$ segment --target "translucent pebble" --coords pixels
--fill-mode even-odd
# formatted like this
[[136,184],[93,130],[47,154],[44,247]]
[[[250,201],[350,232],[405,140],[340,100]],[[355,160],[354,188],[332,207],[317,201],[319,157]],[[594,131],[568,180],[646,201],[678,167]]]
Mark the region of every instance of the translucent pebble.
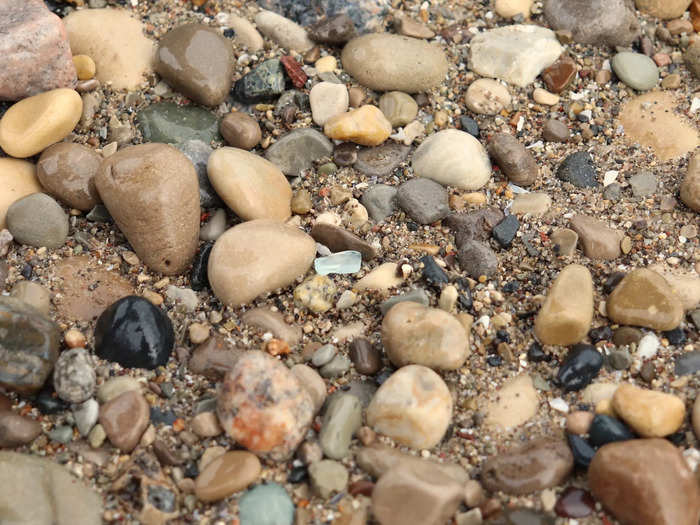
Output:
[[328,256],[316,258],[314,262],[314,268],[317,273],[321,275],[336,274],[352,274],[358,272],[361,267],[362,257],[360,252],[351,250],[334,253]]

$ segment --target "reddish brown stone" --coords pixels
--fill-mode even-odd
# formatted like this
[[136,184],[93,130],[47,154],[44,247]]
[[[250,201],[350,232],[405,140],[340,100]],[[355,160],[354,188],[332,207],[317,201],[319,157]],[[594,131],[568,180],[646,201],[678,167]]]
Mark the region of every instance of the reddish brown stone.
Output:
[[18,100],[57,88],[74,87],[77,79],[66,31],[59,17],[50,12],[42,0],[0,0],[0,100]]
[[595,502],[591,496],[587,491],[578,488],[568,487],[561,495],[555,506],[555,511],[557,515],[569,518],[582,518],[591,514],[594,510]]
[[123,452],[131,452],[137,445],[150,420],[150,409],[147,402],[140,392],[131,390],[123,393],[107,402],[100,407],[99,421],[111,443]]
[[280,60],[293,84],[297,89],[302,88],[305,84],[308,78],[302,69],[300,64],[292,57],[288,55],[284,55]]
[[541,75],[549,91],[555,93],[560,93],[570,84],[575,77],[577,69],[574,61],[569,56],[563,56],[552,65],[544,70]]
[[31,442],[43,431],[40,423],[32,419],[20,415],[10,411],[0,412],[0,447],[5,447],[7,448],[14,447]]

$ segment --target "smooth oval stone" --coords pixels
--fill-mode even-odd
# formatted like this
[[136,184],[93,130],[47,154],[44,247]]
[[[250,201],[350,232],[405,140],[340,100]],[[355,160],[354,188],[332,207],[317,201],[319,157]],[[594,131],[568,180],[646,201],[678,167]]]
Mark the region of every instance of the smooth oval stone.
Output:
[[398,267],[396,263],[389,262],[379,265],[354,284],[354,290],[385,290],[402,285],[404,278],[397,275]]
[[207,106],[216,106],[225,100],[231,88],[234,65],[233,49],[229,41],[217,30],[202,24],[185,24],[171,30],[161,37],[155,60],[155,71],[163,77],[172,87],[197,103]]
[[415,178],[403,183],[399,188],[397,194],[397,202],[400,208],[412,219],[419,224],[430,224],[446,217],[450,213],[447,190],[440,184],[432,180],[424,178]]
[[227,144],[235,148],[249,150],[258,145],[262,137],[262,133],[259,125],[256,119],[245,113],[239,111],[227,114],[222,120],[220,124],[220,132]]
[[324,125],[324,134],[331,139],[353,142],[365,146],[377,146],[381,144],[391,135],[392,126],[378,107],[370,105],[364,105],[359,108],[337,115],[327,120]]
[[96,382],[95,365],[89,353],[83,348],[75,348],[65,351],[60,354],[54,368],[53,377],[54,388],[58,396],[65,401],[76,404],[84,402],[92,397]]
[[557,277],[551,287],[535,321],[535,334],[541,343],[555,345],[568,345],[580,342],[588,334],[593,316],[593,284],[592,277],[588,269],[578,264],[572,264],[565,267]]
[[129,453],[137,446],[150,421],[150,414],[148,402],[139,391],[130,390],[125,392],[105,403],[100,407],[99,421],[111,443],[122,452]]
[[311,398],[292,372],[283,364],[267,354],[257,351],[245,352],[224,378],[217,400],[217,412],[222,427],[231,438],[235,439],[237,443],[259,456],[268,458],[274,461],[284,461],[290,457],[303,439],[313,419],[314,409]]
[[332,82],[320,82],[311,89],[309,95],[309,101],[311,108],[313,120],[317,125],[322,126],[332,117],[347,111],[349,106],[349,98],[348,91],[344,84],[339,84]]
[[567,142],[570,137],[570,131],[566,123],[560,120],[554,119],[549,119],[543,124],[542,135],[545,141],[552,142]]
[[37,177],[43,187],[51,194],[71,207],[79,210],[88,211],[95,207],[101,200],[94,184],[94,178],[102,161],[102,157],[93,150],[83,145],[71,143],[58,143],[44,150],[37,164]]
[[293,525],[295,509],[294,504],[283,487],[275,483],[266,483],[255,487],[244,494],[239,501],[239,515],[242,525]]
[[374,222],[381,222],[393,213],[396,208],[396,200],[397,190],[395,187],[383,184],[376,184],[369,187],[362,195],[361,202]]
[[387,356],[395,366],[400,367],[409,364],[416,364],[439,370],[455,370],[463,366],[469,354],[469,338],[462,325],[454,316],[440,309],[427,307],[411,301],[406,301],[396,305],[388,311],[382,323],[382,340]]
[[436,86],[444,79],[448,67],[445,54],[441,49],[422,40],[385,33],[377,33],[360,36],[348,42],[342,52],[341,59],[344,69],[362,85],[376,91],[400,91],[408,93],[415,93],[427,91]]
[[350,345],[349,355],[358,373],[365,375],[373,375],[377,373],[381,367],[381,357],[379,352],[366,337],[354,338]]
[[465,95],[465,103],[470,110],[476,114],[491,115],[495,115],[504,109],[510,106],[512,98],[507,87],[497,80],[485,78],[481,78],[476,80],[470,84]]
[[291,20],[271,11],[262,10],[255,17],[255,22],[260,32],[277,43],[281,47],[303,53],[315,46],[309,38],[305,29]]
[[485,148],[471,135],[462,131],[450,129],[438,132],[424,140],[414,153],[412,161],[414,172],[417,176],[429,178],[445,186],[453,186],[460,189],[471,190],[478,190],[487,183],[491,175],[491,165]]
[[35,282],[23,280],[16,283],[12,288],[10,296],[16,298],[33,307],[45,316],[49,316],[50,308],[51,296],[47,289]]
[[381,96],[379,100],[379,107],[393,127],[397,127],[404,126],[416,118],[418,111],[418,106],[414,98],[407,94],[400,91],[391,91]]
[[618,78],[628,86],[640,91],[645,91],[651,89],[658,83],[659,77],[659,71],[654,61],[649,57],[643,54],[630,52],[620,52],[615,55],[611,61],[611,65]]
[[214,151],[209,158],[207,169],[210,181],[218,194],[231,210],[244,220],[265,219],[283,220],[291,216],[291,206],[292,190],[285,176],[274,164],[255,154],[238,148],[223,147]]
[[558,485],[564,481],[573,470],[573,456],[568,446],[562,441],[551,438],[542,438],[528,443],[522,446],[488,458],[482,467],[481,474],[481,482],[488,491],[502,491],[508,494],[520,495],[535,492]]
[[4,188],[0,193],[0,230],[6,228],[6,214],[9,207],[18,200],[28,195],[42,191],[42,188],[36,176],[36,169],[33,163],[17,159],[5,158],[0,158],[0,188]]
[[126,296],[108,307],[98,318],[95,329],[95,352],[100,358],[119,363],[122,367],[153,369],[166,364],[174,345],[174,335],[172,323],[167,315],[144,298],[136,296]]
[[150,142],[175,144],[182,143],[192,140],[199,140],[207,144],[218,138],[218,119],[214,114],[203,108],[195,106],[179,106],[170,102],[153,104],[139,111],[136,119],[145,141]]
[[566,392],[571,391],[580,390],[585,387],[593,380],[600,370],[604,361],[603,356],[592,345],[580,343],[573,346],[566,356],[557,374],[557,380],[563,387]]
[[[549,210],[552,204],[552,199],[548,194],[539,192],[524,193],[517,194],[514,199],[511,208],[511,213],[515,215],[522,215],[529,214],[536,217],[542,216]],[[578,236],[574,233],[577,239],[573,243],[572,249],[575,247]],[[555,244],[558,243],[552,239]]]
[[316,42],[337,45],[343,44],[355,36],[355,27],[351,18],[346,13],[340,13],[329,17],[325,17],[308,28],[309,37]]
[[244,451],[230,451],[213,460],[200,472],[195,481],[195,494],[199,500],[208,502],[213,501],[218,501],[244,489],[259,479],[262,469],[260,461],[254,454]]
[[75,128],[82,114],[83,104],[82,99],[78,93],[72,89],[60,88],[26,98],[16,103],[6,110],[0,121],[0,146],[8,155],[18,158],[25,158],[37,154],[49,146],[64,139]]
[[308,468],[308,472],[312,488],[315,494],[316,494],[325,500],[335,493],[342,493],[347,487],[349,476],[347,469],[341,463],[331,460],[322,460],[311,463]]
[[[217,239],[209,259],[208,270],[210,284],[213,292],[224,304],[233,305],[245,304],[262,294],[290,284],[298,277],[305,274],[313,262],[316,250],[316,244],[314,240],[299,229],[276,221],[266,220],[255,220],[238,225],[230,229]],[[275,247],[274,253],[270,248]]]
[[593,494],[620,522],[625,524],[694,525],[700,517],[700,492],[694,474],[687,465],[681,452],[668,441],[661,439],[639,439],[605,445],[598,450],[588,470],[588,483]]
[[519,186],[528,186],[533,184],[536,180],[539,170],[534,158],[521,142],[518,141],[513,135],[506,133],[499,133],[494,136],[489,144],[488,151],[492,158],[511,182]]
[[305,170],[312,169],[314,161],[322,157],[331,156],[333,149],[333,145],[324,135],[315,129],[307,128],[302,128],[290,131],[282,136],[266,150],[265,155],[266,159],[273,163],[286,175],[292,177],[298,176]]
[[640,388],[626,382],[618,387],[613,397],[612,404],[616,414],[622,419],[636,432],[643,437],[664,437],[677,431],[684,422],[685,414],[685,404],[680,398],[674,395]]
[[596,414],[591,424],[588,432],[591,445],[599,447],[612,442],[635,439],[635,435],[632,432],[624,423],[617,419],[608,415],[602,414]]
[[38,421],[15,413],[10,410],[0,412],[0,447],[5,448],[13,448],[30,443],[38,436],[42,433],[42,426]]
[[296,377],[299,382],[309,395],[312,401],[314,409],[314,414],[317,414],[322,408],[327,396],[326,385],[323,379],[318,372],[309,366],[301,364],[292,366],[291,371]]
[[682,201],[691,209],[697,212],[700,212],[700,155],[695,154],[689,162],[687,171],[683,180],[680,186],[680,190],[679,194]]
[[596,451],[587,440],[580,436],[572,434],[567,434],[567,440],[573,456],[576,465],[583,468],[588,468],[594,456]]
[[505,430],[516,427],[523,424],[536,415],[539,404],[539,399],[531,377],[527,374],[521,374],[509,380],[498,390],[495,400],[489,402],[485,409],[486,415],[484,423],[489,426],[499,427]]
[[61,247],[64,243],[68,235],[69,227],[68,217],[59,204],[51,197],[43,193],[35,193],[13,203],[9,208],[6,216],[7,228],[18,243],[31,246],[53,249]]
[[672,330],[679,325],[683,317],[683,308],[679,297],[673,290],[662,276],[651,270],[644,268],[640,268],[629,272],[615,288],[609,296],[606,303],[607,316],[613,321],[620,324],[646,327],[656,330]]
[[126,147],[104,160],[95,179],[96,186],[108,210],[140,259],[152,269],[167,275],[178,274],[185,270],[194,256],[198,244],[200,216],[199,185],[193,165],[186,156],[173,147],[163,144],[152,143]]
[[116,376],[109,379],[100,385],[97,392],[97,398],[99,402],[103,404],[127,391],[134,390],[140,392],[141,390],[141,383],[136,379],[130,376]]
[[577,214],[572,218],[570,223],[571,229],[577,233],[579,237],[580,243],[586,256],[592,259],[612,260],[618,258],[622,254],[621,249],[621,241],[623,237],[622,232],[608,227],[605,222],[596,219],[583,214]]
[[221,336],[215,334],[196,347],[191,356],[188,362],[188,367],[191,372],[196,374],[200,374],[214,381],[220,381],[228,371],[230,371],[240,357],[241,351]]
[[362,424],[362,406],[360,400],[354,395],[342,393],[332,397],[325,412],[319,437],[319,442],[326,457],[338,460],[345,458],[349,453],[349,449],[352,438]]
[[392,374],[378,389],[367,410],[367,423],[378,432],[387,436],[404,445],[418,449],[429,449],[438,444],[443,437],[451,420],[452,414],[452,398],[443,380],[432,369],[419,365],[409,365],[401,368]]

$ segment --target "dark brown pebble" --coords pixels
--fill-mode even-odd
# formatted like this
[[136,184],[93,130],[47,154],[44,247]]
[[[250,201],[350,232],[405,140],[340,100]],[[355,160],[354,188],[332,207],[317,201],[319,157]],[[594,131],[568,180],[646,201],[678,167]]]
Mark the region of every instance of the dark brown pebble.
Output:
[[333,159],[336,164],[341,167],[350,166],[354,164],[357,160],[357,156],[358,146],[355,144],[347,142],[338,145],[334,148],[333,155]]
[[355,28],[352,20],[347,14],[338,14],[328,18],[324,18],[307,29],[309,36],[315,42],[337,45],[344,44],[355,36]]
[[549,91],[555,93],[560,93],[570,84],[575,77],[577,68],[575,63],[569,56],[564,56],[543,71],[541,75]]
[[349,355],[358,373],[365,375],[373,375],[377,373],[381,367],[381,358],[379,352],[367,338],[362,337],[354,339],[350,345]]
[[12,406],[12,401],[9,397],[4,394],[0,393],[0,412],[3,412],[11,410]]
[[35,439],[42,431],[40,423],[32,419],[20,415],[10,411],[2,411],[0,414],[0,448],[10,448],[29,443]]
[[339,227],[324,223],[318,223],[313,226],[310,234],[313,239],[329,248],[332,253],[349,250],[359,251],[362,255],[362,260],[367,261],[372,260],[376,255],[375,249],[367,242],[350,232]]
[[228,144],[233,147],[248,150],[254,148],[260,141],[262,137],[260,126],[257,121],[246,113],[238,112],[233,112],[226,115],[222,120],[220,126],[220,133]]
[[374,488],[375,484],[368,480],[358,480],[358,481],[351,483],[348,488],[348,493],[353,496],[360,494],[364,496],[370,497]]

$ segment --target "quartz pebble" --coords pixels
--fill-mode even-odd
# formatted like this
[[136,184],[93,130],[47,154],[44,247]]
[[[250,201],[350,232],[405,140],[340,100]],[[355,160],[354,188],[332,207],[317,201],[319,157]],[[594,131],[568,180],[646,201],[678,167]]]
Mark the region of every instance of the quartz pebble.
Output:
[[313,121],[318,125],[322,127],[331,118],[335,116],[347,112],[349,105],[349,100],[347,88],[342,84],[338,84],[330,82],[320,82],[313,87],[309,93],[309,100],[311,108]]
[[218,501],[244,489],[259,479],[262,469],[259,458],[250,452],[238,450],[224,453],[207,464],[196,478],[194,490],[198,499],[205,502]]
[[58,203],[51,197],[43,193],[35,193],[15,201],[8,209],[6,216],[7,227],[16,242],[31,246],[40,247],[44,246],[50,249],[60,248],[64,243],[68,235],[69,227],[68,217]]
[[470,84],[465,95],[465,103],[470,110],[477,114],[492,115],[497,114],[504,109],[510,106],[512,97],[507,87],[500,82],[493,79],[484,78],[476,80]]
[[364,105],[359,108],[340,114],[328,119],[324,125],[324,134],[331,139],[348,141],[367,146],[376,146],[384,142],[391,133],[391,125],[379,108],[371,105]]
[[540,88],[536,88],[533,92],[533,99],[536,103],[548,106],[554,106],[559,102],[560,98],[557,94],[551,93],[544,89]]
[[378,432],[390,437],[399,443],[416,449],[428,449],[437,445],[444,435],[452,416],[452,398],[443,380],[429,368],[419,365],[409,365],[401,368],[395,372],[382,384],[372,400],[367,410],[367,423]]
[[108,401],[100,407],[99,421],[105,431],[108,438],[113,445],[123,452],[131,452],[137,445],[150,421],[149,406],[144,397],[137,391],[129,390]]
[[255,119],[246,113],[240,112],[230,112],[221,121],[219,131],[226,142],[229,146],[246,150],[251,150],[261,142],[262,134],[259,124]]
[[528,186],[533,184],[536,180],[538,173],[538,167],[531,153],[516,138],[509,134],[505,133],[499,133],[492,138],[488,148],[489,154],[511,182],[519,186]]
[[82,145],[70,143],[58,143],[44,150],[37,164],[37,177],[41,184],[47,191],[72,208],[87,211],[92,209],[101,201],[94,182],[94,178],[98,171],[102,158],[94,150]]
[[630,384],[622,384],[615,392],[613,399],[613,407],[616,413],[642,437],[664,437],[677,431],[683,423],[685,416],[685,405],[681,399],[671,394],[643,389]]

